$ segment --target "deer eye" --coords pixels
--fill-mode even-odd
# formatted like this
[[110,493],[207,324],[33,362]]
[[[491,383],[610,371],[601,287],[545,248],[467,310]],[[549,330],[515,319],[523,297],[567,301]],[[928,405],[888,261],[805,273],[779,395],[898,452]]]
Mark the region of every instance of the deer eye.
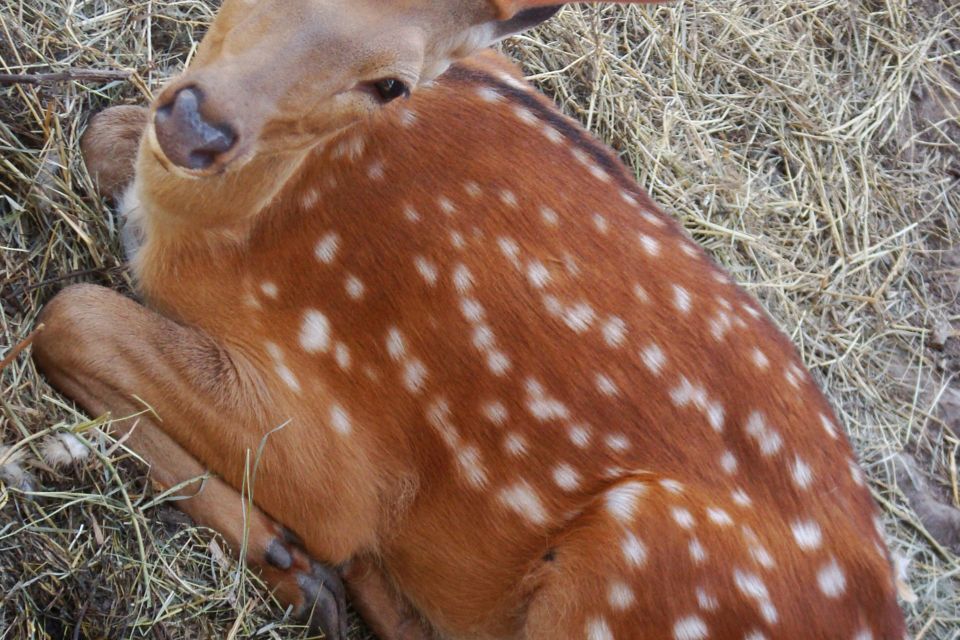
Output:
[[410,91],[406,84],[402,81],[395,78],[386,78],[372,84],[377,94],[384,103],[388,103],[402,96],[409,97]]

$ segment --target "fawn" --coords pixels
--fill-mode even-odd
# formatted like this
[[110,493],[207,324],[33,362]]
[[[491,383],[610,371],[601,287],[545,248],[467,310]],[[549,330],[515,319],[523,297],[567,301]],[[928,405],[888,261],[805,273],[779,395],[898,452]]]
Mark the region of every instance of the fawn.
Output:
[[[220,477],[192,493],[182,508],[237,547],[249,526],[248,558],[279,594],[329,637],[344,638],[344,586],[380,638],[521,639],[901,639],[906,632],[875,507],[841,428],[790,344],[747,296],[649,200],[617,158],[523,82],[511,64],[482,47],[549,18],[559,7],[541,0],[226,0],[189,69],[166,86],[149,108],[114,107],[94,118],[83,142],[84,156],[103,193],[116,195],[127,216],[128,248],[144,306],[95,285],[69,287],[48,303],[34,357],[51,382],[92,414],[132,415],[149,404],[151,413],[117,423],[161,485],[174,486],[211,470]],[[249,453],[262,445],[252,514],[244,514],[239,494]]]

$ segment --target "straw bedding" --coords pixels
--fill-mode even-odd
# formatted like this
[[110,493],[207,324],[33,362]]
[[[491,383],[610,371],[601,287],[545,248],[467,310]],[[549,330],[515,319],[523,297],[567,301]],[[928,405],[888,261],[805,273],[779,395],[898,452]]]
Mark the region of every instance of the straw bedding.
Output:
[[[542,89],[621,154],[641,182],[757,298],[792,339],[841,415],[869,477],[892,547],[905,562],[904,604],[915,638],[960,638],[960,489],[957,468],[960,428],[960,336],[958,217],[960,210],[960,8],[950,0],[796,0],[784,2],[690,0],[660,7],[569,7],[547,26],[503,44]],[[144,483],[142,464],[105,433],[105,424],[80,414],[38,376],[25,350],[0,371],[0,462],[7,461],[0,479],[0,638],[304,638],[251,574],[228,558],[212,533],[194,527]],[[143,102],[188,60],[215,10],[215,1],[0,0],[0,74],[70,74],[33,83],[0,84],[0,359],[27,336],[43,303],[69,282],[91,281],[129,292],[131,282],[121,259],[117,219],[94,195],[78,153],[78,139],[91,112],[111,104]]]

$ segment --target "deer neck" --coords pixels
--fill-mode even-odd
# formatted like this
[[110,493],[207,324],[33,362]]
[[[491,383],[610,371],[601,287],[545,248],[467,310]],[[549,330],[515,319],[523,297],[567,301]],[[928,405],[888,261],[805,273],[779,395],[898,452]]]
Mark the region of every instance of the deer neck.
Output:
[[235,171],[207,178],[195,178],[172,170],[162,162],[144,141],[140,147],[134,180],[120,204],[128,229],[124,236],[136,239],[125,244],[139,287],[148,299],[181,270],[186,273],[199,262],[208,265],[220,262],[222,258],[243,248],[263,214],[322,142],[309,148],[257,156]]

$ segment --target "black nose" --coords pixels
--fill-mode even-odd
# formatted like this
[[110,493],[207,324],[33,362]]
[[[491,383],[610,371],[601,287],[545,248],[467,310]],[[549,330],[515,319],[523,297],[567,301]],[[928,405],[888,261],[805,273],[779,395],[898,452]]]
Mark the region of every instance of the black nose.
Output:
[[187,87],[180,90],[174,95],[173,100],[157,109],[154,122],[157,139],[164,153],[171,162],[183,168],[200,170],[209,168],[217,161],[218,157],[230,150],[236,144],[237,134],[229,124],[214,124],[208,121],[201,112],[203,93],[197,87]]

